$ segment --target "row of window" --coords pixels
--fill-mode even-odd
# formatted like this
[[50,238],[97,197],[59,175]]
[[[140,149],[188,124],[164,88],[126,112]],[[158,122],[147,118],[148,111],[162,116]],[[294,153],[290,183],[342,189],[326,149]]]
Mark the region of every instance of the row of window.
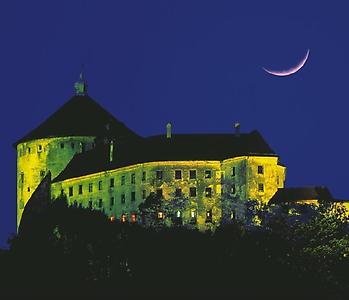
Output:
[[[72,149],[76,149],[74,148],[79,147],[79,150],[84,151],[86,146],[87,145],[81,142],[62,142],[60,143],[59,144],[59,148],[62,149],[67,148],[65,147],[69,147]],[[26,149],[20,148],[19,151],[19,156],[22,156],[26,154],[26,153],[29,154],[33,153],[33,151],[32,147],[26,147]],[[44,150],[42,145],[37,145],[36,149],[37,151],[37,153],[41,153]],[[91,147],[94,148],[95,146],[94,142],[93,144],[92,142]]]

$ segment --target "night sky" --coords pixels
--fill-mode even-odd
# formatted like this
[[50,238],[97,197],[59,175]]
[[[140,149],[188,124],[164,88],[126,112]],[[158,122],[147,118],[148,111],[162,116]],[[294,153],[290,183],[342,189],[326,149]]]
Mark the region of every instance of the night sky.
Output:
[[[144,136],[165,133],[165,124],[172,121],[174,133],[228,133],[233,131],[233,122],[240,121],[242,133],[258,129],[287,167],[286,186],[327,185],[336,198],[349,199],[347,178],[349,162],[348,113],[349,69],[349,27],[348,8],[336,1],[189,1],[160,0],[118,1],[21,1],[13,0],[0,3],[0,36],[1,136],[1,163],[0,246],[4,246],[10,233],[15,231],[16,187],[16,154],[12,144],[38,125],[73,95],[73,84],[78,78],[81,64],[85,63],[85,72],[89,87],[89,95],[97,101],[131,129]],[[290,77],[275,77],[263,71],[262,67],[283,70],[296,65],[306,53],[310,49],[309,59],[300,71]]]

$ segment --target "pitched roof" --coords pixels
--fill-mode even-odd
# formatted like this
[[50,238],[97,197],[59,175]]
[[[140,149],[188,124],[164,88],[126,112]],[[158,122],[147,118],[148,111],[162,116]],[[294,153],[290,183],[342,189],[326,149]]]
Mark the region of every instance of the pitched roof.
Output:
[[320,186],[322,187],[306,187],[284,188],[279,188],[272,198],[269,200],[269,204],[278,204],[295,202],[299,201],[312,200],[316,199],[322,201],[335,201],[332,196],[327,187]]
[[247,134],[241,134],[237,136],[233,134],[184,134],[172,135],[171,139],[163,135],[153,136],[137,140],[118,143],[115,144],[114,158],[112,163],[108,162],[109,154],[107,146],[102,147],[83,153],[75,155],[73,159],[54,181],[61,181],[69,178],[73,178],[106,170],[109,170],[138,163],[162,161],[199,160],[222,160],[239,156],[248,155],[273,156],[277,156],[265,141],[258,131],[254,131]]
[[117,120],[100,105],[87,95],[79,96],[79,95],[74,96],[40,125],[15,143],[15,146],[23,142],[41,138],[61,136],[99,136],[105,133],[108,126],[109,128],[109,132],[122,139],[123,138],[138,137],[138,135],[128,128],[122,123]]

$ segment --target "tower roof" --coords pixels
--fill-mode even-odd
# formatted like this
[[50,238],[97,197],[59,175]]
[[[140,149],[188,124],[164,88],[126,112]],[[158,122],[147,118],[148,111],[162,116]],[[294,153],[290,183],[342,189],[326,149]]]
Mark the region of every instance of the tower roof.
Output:
[[96,102],[93,99],[86,95],[75,95],[40,125],[15,143],[14,146],[26,141],[37,139],[50,137],[73,136],[100,136],[105,134],[107,130],[109,134],[121,139],[137,138],[139,136],[119,121]]

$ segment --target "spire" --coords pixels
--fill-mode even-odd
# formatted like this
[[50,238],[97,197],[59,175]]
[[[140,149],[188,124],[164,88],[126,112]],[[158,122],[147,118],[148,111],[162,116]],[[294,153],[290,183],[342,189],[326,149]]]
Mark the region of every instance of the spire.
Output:
[[79,81],[74,84],[74,88],[75,88],[76,95],[87,95],[87,84],[84,78],[84,65],[81,66],[81,71],[79,77]]

